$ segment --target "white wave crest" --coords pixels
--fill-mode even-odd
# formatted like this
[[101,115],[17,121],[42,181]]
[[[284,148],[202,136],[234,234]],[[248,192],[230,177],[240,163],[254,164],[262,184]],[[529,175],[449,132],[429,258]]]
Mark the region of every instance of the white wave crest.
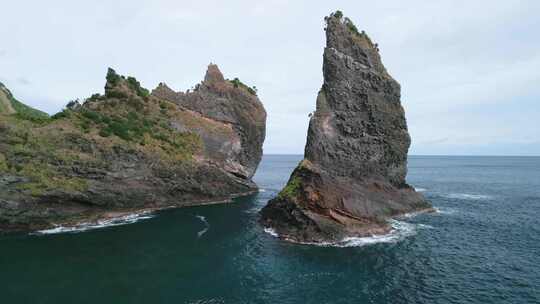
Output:
[[30,234],[34,235],[41,235],[63,233],[76,233],[108,227],[130,224],[143,220],[152,218],[155,216],[149,210],[144,212],[136,213],[122,216],[99,220],[94,222],[82,222],[72,226],[65,226],[59,225],[53,228],[37,231]]
[[458,211],[456,209],[443,207],[434,207],[435,211],[437,214],[450,215],[454,214]]
[[[390,220],[390,222],[392,229],[388,234],[380,235],[375,235],[367,237],[348,237],[338,242],[298,242],[285,238],[286,240],[301,244],[309,245],[313,245],[325,247],[338,247],[342,248],[349,247],[358,247],[380,243],[395,243],[404,239],[407,237],[415,235],[419,225],[396,220]],[[274,237],[280,237],[273,228],[265,228],[264,231]]]
[[418,187],[414,187],[415,191],[420,192],[426,192],[427,190],[428,189]]
[[451,193],[449,194],[444,195],[445,197],[453,199],[468,200],[485,200],[493,198],[491,197],[493,196],[477,194],[456,193]]
[[198,238],[199,238],[209,230],[210,226],[207,220],[206,221],[206,217],[198,215],[195,215],[195,217],[201,220],[205,226],[205,228],[197,233]]
[[346,238],[340,242],[332,245],[338,247],[356,247],[380,243],[395,243],[404,239],[407,237],[412,236],[416,234],[416,229],[417,225],[401,221],[395,220],[391,220],[390,222],[393,229],[390,233],[383,235],[376,235],[368,237],[352,237]]
[[271,228],[266,227],[268,228],[264,228],[264,231],[274,237],[279,237],[278,233],[273,229]]
[[430,225],[424,224],[417,224],[417,227],[423,229],[434,229],[434,227]]

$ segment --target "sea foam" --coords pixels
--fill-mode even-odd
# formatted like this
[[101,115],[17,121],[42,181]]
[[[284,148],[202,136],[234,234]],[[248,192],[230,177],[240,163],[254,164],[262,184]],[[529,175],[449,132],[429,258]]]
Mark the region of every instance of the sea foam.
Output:
[[[431,226],[418,224],[413,224],[397,220],[390,220],[389,222],[393,228],[388,234],[380,235],[375,235],[367,237],[349,237],[337,242],[297,242],[290,239],[284,238],[285,240],[300,244],[308,245],[312,245],[324,247],[337,247],[341,248],[350,247],[358,247],[380,243],[395,243],[404,239],[417,233],[417,228],[432,228]],[[280,237],[278,233],[272,228],[265,228],[264,231],[274,237]]]
[[205,216],[195,215],[195,217],[202,221],[205,226],[205,228],[197,233],[198,238],[199,238],[209,230],[210,226]]
[[65,226],[59,225],[53,228],[37,231],[30,234],[34,235],[44,235],[48,234],[69,233],[76,233],[108,227],[130,224],[143,220],[153,218],[154,216],[151,212],[147,211],[144,212],[136,213],[112,218],[104,219],[93,222],[82,222],[77,224],[73,226]]
[[492,198],[491,196],[487,195],[477,194],[457,193],[452,193],[444,195],[445,197],[453,199],[468,200],[486,200]]

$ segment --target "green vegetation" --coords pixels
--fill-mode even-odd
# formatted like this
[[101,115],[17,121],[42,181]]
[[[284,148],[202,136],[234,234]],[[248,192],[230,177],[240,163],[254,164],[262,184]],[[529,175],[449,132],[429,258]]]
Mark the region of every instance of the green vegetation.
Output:
[[361,35],[354,23],[347,17],[345,17],[344,22],[344,23],[349,29],[349,30],[358,35]]
[[51,115],[51,120],[57,120],[65,118],[69,118],[71,114],[71,110],[65,109],[57,113],[52,116]]
[[[3,100],[3,102],[0,102],[1,110],[0,108],[0,113],[6,113],[8,109],[3,109],[10,106],[15,113],[13,114],[20,119],[31,121],[37,123],[43,123],[49,121],[49,115],[46,113],[33,108],[17,100],[12,94],[4,85],[0,83],[0,89],[7,100]],[[9,104],[3,104],[7,102]]]
[[249,93],[253,95],[257,95],[257,89],[255,86],[251,87],[248,86],[239,80],[239,78],[235,78],[232,80],[227,80],[232,83],[235,88],[242,88],[246,89]]
[[92,95],[85,101],[90,102],[95,102],[103,99],[103,96],[98,93],[96,93]]
[[136,78],[130,76],[128,77],[127,78],[127,82],[131,89],[135,90],[138,96],[145,98],[147,98],[150,94],[150,92],[146,89],[142,87],[141,86],[139,82],[139,81],[136,80]]
[[339,19],[340,19],[344,16],[343,15],[342,11],[338,10],[332,14],[331,15]]
[[121,77],[116,73],[114,69],[110,68],[109,67],[107,73],[106,78],[107,82],[113,85],[116,85],[121,79]]
[[9,170],[6,159],[4,155],[5,154],[0,153],[0,172],[7,172]]
[[113,134],[124,140],[129,141],[133,141],[141,138],[146,133],[151,132],[155,122],[140,116],[135,111],[129,111],[125,118],[116,115],[110,116],[88,109],[84,109],[79,113],[82,129],[89,129],[92,122],[99,130],[100,137],[108,137]]
[[18,173],[30,178],[30,182],[22,184],[18,187],[21,190],[29,191],[31,195],[38,196],[48,191],[60,189],[69,192],[83,191],[87,189],[88,185],[84,179],[67,177],[58,174],[51,165],[32,163],[24,166]]
[[97,169],[106,170],[111,166],[109,155],[120,150],[145,156],[146,160],[165,168],[188,165],[194,155],[203,149],[202,139],[196,134],[189,132],[180,132],[172,128],[169,120],[181,114],[173,104],[151,97],[146,89],[142,88],[136,78],[119,76],[111,68],[107,76],[108,80],[119,85],[111,89],[116,98],[105,95],[94,94],[82,105],[71,101],[64,110],[51,117],[40,115],[38,111],[34,112],[28,107],[18,107],[22,114],[4,115],[0,121],[0,171],[28,178],[28,182],[18,185],[18,189],[26,193],[36,196],[55,190],[70,192],[84,191],[87,187],[86,180],[77,177],[80,172],[75,170]]
[[29,120],[42,122],[48,120],[49,116],[47,113],[38,110],[28,106],[24,104],[13,98],[12,103],[13,107],[17,113],[17,115],[24,117]]
[[301,180],[298,176],[294,175],[293,175],[286,185],[278,195],[278,196],[282,198],[293,199],[297,196],[299,191],[301,187]]

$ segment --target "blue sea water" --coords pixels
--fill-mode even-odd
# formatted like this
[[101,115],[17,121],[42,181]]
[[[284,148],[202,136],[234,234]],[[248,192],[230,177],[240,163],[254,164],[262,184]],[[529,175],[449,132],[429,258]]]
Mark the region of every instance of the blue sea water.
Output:
[[284,242],[267,233],[257,224],[258,212],[284,185],[301,156],[264,156],[255,179],[263,190],[259,194],[237,199],[233,204],[193,207],[119,219],[69,232],[59,228],[39,234],[0,235],[0,303],[309,303],[540,303],[540,157],[462,157],[410,156],[408,181],[424,194],[440,212],[399,219],[394,224],[397,230],[389,237],[354,240],[345,247],[301,245]]

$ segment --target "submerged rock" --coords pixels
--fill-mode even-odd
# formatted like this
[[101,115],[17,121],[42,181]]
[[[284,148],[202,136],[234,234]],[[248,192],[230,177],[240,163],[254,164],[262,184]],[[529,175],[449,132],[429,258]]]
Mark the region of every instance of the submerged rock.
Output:
[[326,35],[327,41],[323,57],[324,83],[317,97],[316,108],[310,121],[304,159],[294,171],[286,186],[261,212],[263,225],[274,229],[282,237],[301,242],[339,241],[346,237],[352,237],[386,233],[391,229],[386,219],[397,215],[430,208],[430,204],[405,181],[407,169],[407,154],[410,142],[404,111],[400,102],[400,86],[388,73],[382,63],[377,47],[364,32],[359,32],[351,21],[337,12],[326,18]]
[[[120,76],[110,68],[108,72],[104,95],[96,94],[81,103],[74,101],[63,112],[39,120],[32,116],[21,116],[11,110],[0,113],[0,230],[31,230],[48,228],[58,224],[68,225],[99,218],[113,211],[118,212],[167,208],[227,201],[233,197],[255,192],[258,188],[251,179],[261,158],[266,116],[265,110],[256,96],[249,90],[224,80],[216,65],[211,65],[203,82],[194,93],[175,93],[161,84],[152,94],[141,86],[135,78]],[[196,100],[197,109],[183,100]]]

